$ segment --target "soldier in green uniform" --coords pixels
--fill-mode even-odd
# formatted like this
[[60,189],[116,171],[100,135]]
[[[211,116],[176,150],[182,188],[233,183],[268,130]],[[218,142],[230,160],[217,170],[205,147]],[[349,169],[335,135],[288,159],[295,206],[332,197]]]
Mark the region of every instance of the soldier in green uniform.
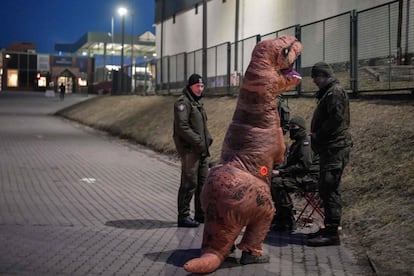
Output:
[[[174,105],[174,122],[173,137],[177,151],[181,158],[181,181],[178,193],[178,227],[195,227],[204,222],[204,213],[201,208],[200,195],[202,188],[208,173],[209,157],[209,148],[213,141],[210,133],[207,127],[207,116],[201,100],[204,88],[204,84],[201,76],[197,74],[192,74],[188,80],[188,84],[183,90],[183,94],[176,101]],[[195,215],[194,219],[190,217],[190,201],[194,195]]]
[[275,204],[276,212],[272,224],[275,225],[271,228],[276,231],[293,231],[295,220],[294,217],[293,204],[289,194],[290,193],[303,189],[309,190],[311,185],[316,186],[318,182],[319,169],[317,156],[313,157],[310,143],[310,139],[306,131],[306,121],[301,117],[295,116],[288,123],[290,138],[294,141],[289,148],[285,164],[274,169],[272,174],[271,187],[272,197]]
[[349,99],[347,93],[335,77],[332,69],[326,62],[318,62],[312,68],[311,73],[314,83],[318,86],[319,90],[316,95],[318,102],[314,112],[311,124],[311,143],[313,151],[320,155],[320,170],[319,193],[322,200],[325,214],[324,224],[326,226],[315,233],[309,234],[308,239],[308,246],[340,245],[340,241],[338,230],[341,220],[341,216],[342,208],[339,187],[343,171],[349,160],[350,150],[352,146],[352,139],[349,131],[350,121]]

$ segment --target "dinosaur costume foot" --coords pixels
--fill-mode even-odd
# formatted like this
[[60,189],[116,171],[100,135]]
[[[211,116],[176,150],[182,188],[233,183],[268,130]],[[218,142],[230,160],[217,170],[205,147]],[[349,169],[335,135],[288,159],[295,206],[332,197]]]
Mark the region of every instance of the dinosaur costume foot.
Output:
[[240,263],[244,265],[258,263],[268,263],[270,262],[270,258],[268,255],[264,255],[256,256],[251,254],[251,253],[244,251],[242,252],[242,256],[240,260]]
[[221,264],[223,262],[223,258],[221,258],[217,255],[212,253],[204,253],[201,257],[193,259],[184,264],[184,268],[187,272],[204,274],[205,273],[210,273],[216,270]]

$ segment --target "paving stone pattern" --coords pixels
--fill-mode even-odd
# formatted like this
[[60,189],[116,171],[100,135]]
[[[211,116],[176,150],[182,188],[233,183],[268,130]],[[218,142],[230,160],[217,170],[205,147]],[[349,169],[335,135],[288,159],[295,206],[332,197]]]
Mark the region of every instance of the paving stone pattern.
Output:
[[[185,262],[199,255],[203,226],[196,229],[176,228],[176,198],[180,175],[179,164],[171,162],[166,158],[149,150],[52,115],[56,110],[85,99],[82,95],[67,95],[64,101],[44,97],[43,93],[0,92],[0,275],[189,275],[182,267]],[[241,266],[238,262],[241,252],[230,255],[219,269],[210,275],[365,275],[351,251],[343,246],[315,248],[305,246],[304,228],[290,235],[270,232],[263,247],[271,256],[271,263]]]

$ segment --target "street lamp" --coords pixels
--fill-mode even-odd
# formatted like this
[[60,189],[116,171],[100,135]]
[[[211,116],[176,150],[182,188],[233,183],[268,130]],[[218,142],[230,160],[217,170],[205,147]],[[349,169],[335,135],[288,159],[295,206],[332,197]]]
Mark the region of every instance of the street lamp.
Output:
[[124,52],[125,26],[125,15],[127,14],[128,10],[124,7],[120,7],[118,10],[118,12],[121,17],[121,48],[122,46],[121,51],[121,93],[123,92],[124,88],[124,78],[123,74],[124,60]]
[[133,80],[131,87],[131,92],[134,93],[135,93],[136,83],[136,79],[135,74],[136,74],[135,70],[136,70],[135,64],[134,53],[134,15],[134,10],[133,10],[130,12],[131,16],[131,76]]

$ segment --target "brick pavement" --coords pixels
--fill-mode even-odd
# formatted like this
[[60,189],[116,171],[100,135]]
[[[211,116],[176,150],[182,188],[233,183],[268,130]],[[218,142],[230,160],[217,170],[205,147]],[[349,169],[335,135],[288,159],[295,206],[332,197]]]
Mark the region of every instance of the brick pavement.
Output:
[[[188,275],[181,266],[188,260],[198,255],[202,236],[202,227],[190,229],[176,227],[176,197],[180,174],[179,164],[170,162],[164,157],[149,150],[55,116],[48,115],[61,108],[87,98],[79,95],[68,95],[63,102],[53,98],[46,98],[40,93],[0,92],[0,249],[0,275]],[[359,266],[352,252],[344,246],[313,248],[304,245],[304,233],[309,229],[300,229],[292,235],[270,232],[263,247],[271,256],[271,263],[241,266],[237,262],[240,252],[231,255],[213,275],[367,275],[365,268]]]

